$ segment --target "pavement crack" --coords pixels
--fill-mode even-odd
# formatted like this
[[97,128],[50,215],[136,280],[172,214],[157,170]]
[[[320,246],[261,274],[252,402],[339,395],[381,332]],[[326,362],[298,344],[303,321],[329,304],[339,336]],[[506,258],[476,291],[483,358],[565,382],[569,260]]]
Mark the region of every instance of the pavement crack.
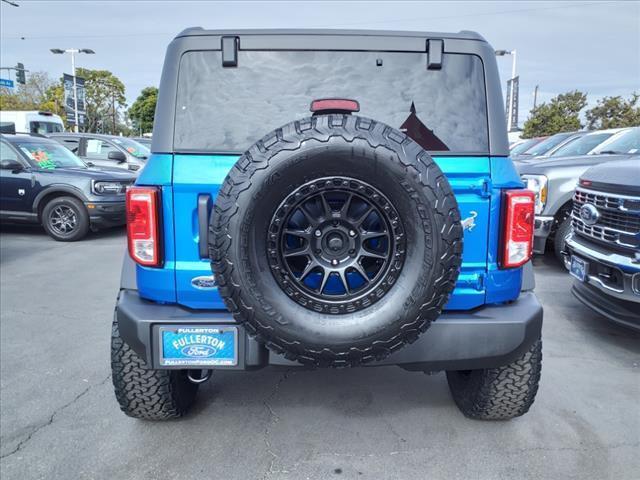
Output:
[[277,394],[282,384],[293,372],[291,369],[287,369],[280,377],[276,383],[272,391],[263,402],[263,404],[269,414],[269,418],[263,433],[263,439],[266,449],[266,451],[271,457],[268,468],[262,477],[263,480],[276,473],[283,473],[274,469],[275,465],[279,458],[279,457],[273,450],[269,439],[271,434],[271,426],[279,422],[280,418],[275,412],[270,404]]
[[54,410],[47,421],[41,423],[35,426],[23,440],[21,440],[13,450],[5,454],[0,456],[0,461],[15,454],[23,449],[27,445],[34,435],[44,428],[52,424],[59,413],[72,405],[94,388],[104,385],[111,377],[111,373],[103,380],[96,384],[90,385],[78,394],[70,401]]

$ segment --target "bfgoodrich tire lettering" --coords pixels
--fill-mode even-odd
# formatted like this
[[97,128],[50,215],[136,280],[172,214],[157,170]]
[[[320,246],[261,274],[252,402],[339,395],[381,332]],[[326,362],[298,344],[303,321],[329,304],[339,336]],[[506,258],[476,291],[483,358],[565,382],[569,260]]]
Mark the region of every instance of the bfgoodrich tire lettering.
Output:
[[[345,115],[323,115],[291,123],[271,133],[251,147],[238,161],[225,180],[216,200],[210,227],[210,255],[220,294],[238,322],[245,324],[246,329],[274,351],[301,362],[321,366],[349,366],[383,358],[415,339],[438,317],[455,285],[461,261],[462,231],[456,200],[446,177],[426,152],[406,135],[386,125],[361,117]],[[333,308],[318,301],[318,307],[309,308],[285,290],[273,271],[273,258],[269,250],[269,228],[277,208],[298,188],[316,180],[341,182],[346,178],[370,185],[388,199],[403,226],[401,245],[403,258],[400,274],[394,273],[392,288],[380,290],[379,298],[363,304],[336,301]]]
[[114,320],[112,327],[111,348],[111,356],[112,378],[115,394],[121,409],[127,415],[135,418],[151,420],[164,420],[181,417],[186,414],[195,401],[198,385],[191,382],[187,379],[186,371],[178,370],[151,370],[147,365],[120,337],[117,320]]

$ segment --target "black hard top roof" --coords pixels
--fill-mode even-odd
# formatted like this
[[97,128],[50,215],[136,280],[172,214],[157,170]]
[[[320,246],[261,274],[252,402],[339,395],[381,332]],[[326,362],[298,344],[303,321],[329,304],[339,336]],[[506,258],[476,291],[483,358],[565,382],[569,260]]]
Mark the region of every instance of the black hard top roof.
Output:
[[476,32],[470,31],[461,31],[457,33],[406,31],[378,30],[331,29],[241,29],[237,30],[223,29],[205,29],[201,27],[190,27],[179,33],[176,38],[184,37],[203,36],[240,35],[287,35],[294,36],[298,35],[331,36],[375,36],[398,37],[430,37],[448,39],[474,40],[486,42],[485,38]]

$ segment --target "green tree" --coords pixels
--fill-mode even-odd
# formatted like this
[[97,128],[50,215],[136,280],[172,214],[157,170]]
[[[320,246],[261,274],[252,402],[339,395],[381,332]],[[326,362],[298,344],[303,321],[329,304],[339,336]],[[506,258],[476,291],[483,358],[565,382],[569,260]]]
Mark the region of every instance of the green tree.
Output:
[[85,102],[86,114],[84,130],[89,132],[118,133],[121,121],[120,110],[126,108],[125,87],[121,80],[108,70],[94,70],[78,68],[75,74],[85,80]]
[[61,81],[60,82],[51,86],[45,91],[43,100],[40,104],[40,109],[43,110],[52,112],[60,116],[66,124],[66,115],[64,105],[64,88]]
[[634,91],[628,101],[620,96],[605,97],[599,100],[594,107],[586,111],[587,126],[591,129],[599,129],[618,128],[636,126],[640,126],[640,95]]
[[47,110],[42,105],[46,100],[46,91],[56,83],[51,79],[46,72],[33,72],[26,75],[26,85],[18,85],[16,91],[6,88],[0,89],[0,110]]
[[578,130],[582,127],[579,117],[579,113],[585,106],[587,102],[585,94],[577,90],[561,94],[551,99],[549,103],[543,103],[531,111],[530,117],[524,124],[523,138],[529,138],[540,136],[552,135],[556,133]]
[[158,93],[158,88],[154,87],[145,87],[130,108],[128,114],[134,125],[134,130],[140,135],[144,133],[151,132],[153,129],[154,118]]

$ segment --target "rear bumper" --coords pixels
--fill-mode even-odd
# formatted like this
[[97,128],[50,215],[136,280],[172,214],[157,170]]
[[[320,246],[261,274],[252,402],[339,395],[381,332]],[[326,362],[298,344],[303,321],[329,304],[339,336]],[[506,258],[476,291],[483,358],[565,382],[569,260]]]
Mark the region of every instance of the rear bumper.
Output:
[[[517,300],[505,305],[489,306],[466,312],[445,312],[418,340],[396,352],[386,359],[366,365],[375,366],[397,365],[407,369],[428,371],[447,370],[459,370],[498,367],[512,362],[522,354],[540,337],[543,313],[542,307],[533,292],[523,292]],[[244,370],[261,368],[270,365],[297,367],[302,366],[268,350],[248,335],[227,311],[195,311],[175,305],[163,305],[141,299],[136,290],[121,290],[117,303],[115,314],[119,324],[120,334],[126,343],[153,368],[163,368],[158,363],[157,328],[162,325],[175,324],[196,325],[237,326],[239,332],[238,355],[238,366],[218,368]]]

